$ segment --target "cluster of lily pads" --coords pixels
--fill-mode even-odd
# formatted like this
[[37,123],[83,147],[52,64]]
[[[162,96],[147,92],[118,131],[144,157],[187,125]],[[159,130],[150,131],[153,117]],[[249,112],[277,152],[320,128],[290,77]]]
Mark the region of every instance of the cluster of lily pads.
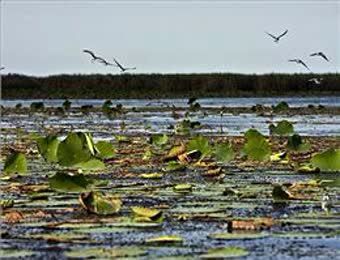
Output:
[[[265,161],[289,163],[289,153],[310,150],[310,145],[294,132],[294,126],[289,122],[284,120],[269,126],[270,133],[285,138],[286,148],[278,153],[272,154],[270,140],[255,129],[249,129],[244,135],[245,141],[240,151],[236,152],[231,143],[227,142],[212,143],[208,138],[201,135],[191,137],[188,142],[173,146],[164,154],[165,147],[170,144],[170,136],[166,134],[154,134],[150,138],[142,160],[150,160],[155,157],[160,157],[165,166],[164,171],[182,170],[189,165],[198,165],[205,159],[214,160],[218,163],[223,164],[230,162],[237,156],[246,158],[253,161]],[[94,142],[91,134],[83,132],[70,132],[66,137],[62,138],[55,135],[42,136],[36,137],[36,143],[39,152],[46,162],[53,165],[58,172],[48,179],[52,189],[64,192],[81,192],[88,191],[93,184],[84,174],[93,171],[100,171],[106,167],[105,161],[115,157],[115,148],[112,143],[105,141]],[[120,210],[122,203],[120,199],[102,192],[92,191],[85,193],[80,193],[80,204],[90,212],[104,215],[116,213]],[[329,171],[340,171],[340,149],[329,149],[311,156],[310,164],[298,165],[297,170],[304,172]],[[4,166],[4,172],[8,174],[15,173],[27,173],[27,160],[23,153],[14,151],[6,160]],[[155,216],[159,216],[157,212],[150,213],[150,209],[143,209],[148,213],[139,214],[141,210],[132,210],[139,215],[154,220]],[[175,189],[180,192],[190,190],[190,185],[177,185]],[[156,178],[158,173],[145,174],[144,178]],[[214,174],[214,170],[209,173]],[[110,107],[109,103],[105,105]]]

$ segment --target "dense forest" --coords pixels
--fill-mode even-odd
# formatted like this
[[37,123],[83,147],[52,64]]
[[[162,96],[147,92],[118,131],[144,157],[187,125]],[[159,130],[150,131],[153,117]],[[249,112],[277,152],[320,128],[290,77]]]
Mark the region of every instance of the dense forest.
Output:
[[[7,99],[52,98],[108,98],[112,99],[121,98],[174,98],[195,96],[196,97],[262,96],[309,95],[340,95],[340,74],[324,74],[320,75],[310,74],[279,74],[251,75],[223,73],[215,74],[128,74],[114,75],[110,74],[104,75],[100,74],[84,75],[56,75],[44,77],[39,77],[14,74],[2,75],[2,98]],[[314,77],[323,77],[322,84],[316,85],[308,80]]]

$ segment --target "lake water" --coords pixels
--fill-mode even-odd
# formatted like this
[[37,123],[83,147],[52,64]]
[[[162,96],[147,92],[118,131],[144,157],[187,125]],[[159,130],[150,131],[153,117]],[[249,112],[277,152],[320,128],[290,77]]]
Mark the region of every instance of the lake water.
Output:
[[[198,102],[204,107],[219,107],[223,106],[232,107],[250,107],[256,105],[254,104],[269,105],[268,106],[277,104],[282,101],[287,102],[292,107],[306,107],[311,104],[314,105],[319,105],[339,107],[340,105],[340,96],[326,96],[322,97],[261,97],[233,98],[235,97],[227,98],[206,98],[198,99]],[[188,107],[187,103],[188,99],[157,99],[152,100],[148,99],[122,99],[118,100],[112,100],[113,105],[119,104],[119,103],[126,107],[143,107],[147,106],[158,107],[163,107],[175,105],[177,107]],[[22,100],[19,99],[15,100],[0,100],[0,104],[6,107],[13,107],[20,102],[24,106],[28,106],[33,102],[44,102],[45,106],[50,106],[54,107],[61,106],[64,101],[63,99],[35,99]],[[84,105],[92,105],[95,107],[101,106],[105,100],[101,99],[71,99],[72,106],[77,107]]]

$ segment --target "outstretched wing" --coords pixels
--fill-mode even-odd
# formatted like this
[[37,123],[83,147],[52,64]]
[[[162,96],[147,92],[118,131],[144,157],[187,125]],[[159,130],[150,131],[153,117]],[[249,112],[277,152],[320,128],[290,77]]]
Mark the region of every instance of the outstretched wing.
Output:
[[310,54],[310,56],[318,56],[320,54],[317,52]]
[[298,62],[298,60],[296,59],[291,59],[287,61],[291,62]]
[[320,56],[325,59],[325,60],[329,62],[329,60],[325,54],[321,52],[320,51],[319,56]]
[[301,60],[298,62],[310,71],[310,68],[305,64],[307,63],[305,63]]
[[84,49],[83,52],[86,53],[87,53],[92,56],[93,59],[97,59],[96,55],[91,51],[86,49]]
[[278,38],[280,39],[281,38],[287,34],[288,32],[288,30],[286,30],[286,31],[282,33],[282,34],[277,37]]
[[272,34],[271,34],[267,32],[265,32],[265,33],[274,39],[277,40],[277,37]]
[[125,69],[114,57],[113,59],[116,64],[121,70],[125,70]]

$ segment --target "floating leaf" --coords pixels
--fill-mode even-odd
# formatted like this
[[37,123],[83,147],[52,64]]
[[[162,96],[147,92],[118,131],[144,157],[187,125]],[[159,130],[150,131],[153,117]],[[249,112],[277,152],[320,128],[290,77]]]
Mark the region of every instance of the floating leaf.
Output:
[[243,240],[254,239],[258,239],[268,237],[268,234],[262,233],[258,233],[254,232],[250,233],[249,232],[245,233],[243,232],[241,233],[217,233],[209,235],[209,237],[214,239],[221,240]]
[[94,213],[100,215],[109,215],[117,213],[120,209],[122,204],[121,200],[110,195],[107,195],[103,194],[105,193],[92,191],[88,193],[82,193],[79,198],[81,204],[83,208],[92,213]]
[[80,248],[72,249],[72,251],[66,251],[65,254],[68,258],[85,259],[83,258],[96,259],[102,259],[131,258],[136,257],[143,256],[147,255],[147,252],[137,247],[128,247],[110,248],[96,247],[94,248]]
[[167,143],[169,139],[169,137],[165,134],[154,134],[156,135],[152,135],[150,139],[150,143],[153,145],[158,146],[163,146],[163,145],[167,144]]
[[314,173],[319,173],[320,171],[321,170],[317,167],[314,167],[310,165],[303,165],[299,167],[298,166],[297,172],[300,173],[306,174],[307,173],[311,174]]
[[159,220],[162,216],[162,211],[158,210],[159,209],[154,209],[142,207],[140,207],[134,206],[136,207],[131,207],[132,212],[138,217],[145,217],[150,219],[154,221]]
[[308,151],[310,148],[310,144],[306,142],[303,142],[301,135],[295,134],[293,135],[288,137],[287,148],[294,151]]
[[200,256],[200,258],[205,259],[221,259],[235,257],[241,257],[246,256],[250,253],[245,249],[240,247],[236,247],[233,246],[229,247],[215,248],[209,249],[207,253]]
[[275,162],[284,162],[288,163],[288,153],[286,152],[279,152],[281,153],[276,153],[271,155],[270,157],[270,161]]
[[210,145],[209,146],[209,141],[207,138],[200,135],[189,141],[188,145],[187,146],[187,151],[199,151],[201,154],[201,159],[208,155],[212,152],[212,149]]
[[283,121],[278,122],[277,126],[276,126],[272,124],[269,127],[271,133],[274,134],[282,136],[290,135],[290,134],[294,133],[294,129],[293,124],[286,120],[281,120]]
[[163,173],[146,173],[139,175],[144,179],[161,179],[163,177]]
[[64,166],[72,166],[76,164],[88,161],[91,157],[91,153],[89,149],[85,147],[84,143],[82,139],[78,133],[70,133],[59,145],[57,153],[58,160],[61,165]]
[[174,186],[174,191],[179,192],[188,192],[192,191],[192,185],[190,184],[178,184]]
[[7,158],[4,165],[4,172],[9,174],[12,173],[26,173],[27,171],[27,163],[26,158],[24,154],[19,152],[15,152],[11,154],[7,157]]
[[101,158],[102,159],[107,159],[112,158],[115,154],[115,150],[113,146],[110,142],[102,141],[100,141],[96,143],[95,146],[97,148],[98,152],[97,156]]
[[222,162],[228,162],[232,160],[234,158],[235,154],[230,143],[222,143],[216,145],[214,151],[215,149],[214,153],[216,157],[217,161]]
[[170,161],[166,166],[164,170],[167,171],[181,171],[185,169],[186,167],[185,165],[180,163],[176,161]]
[[160,244],[177,243],[181,243],[183,242],[183,238],[179,236],[175,235],[165,235],[161,236],[152,238],[146,240],[146,243],[151,244]]
[[266,139],[261,133],[254,129],[249,129],[244,135],[246,140],[246,144],[245,142],[242,152],[252,159],[262,161],[268,159],[271,151],[268,143]]
[[37,139],[37,143],[39,152],[47,162],[56,162],[58,161],[57,152],[60,141],[58,140],[57,136],[48,136],[44,137],[40,137]]
[[0,202],[0,211],[4,210],[5,209],[10,208],[14,206],[14,200],[10,199],[6,199],[6,200],[1,199]]
[[340,171],[340,149],[328,149],[327,151],[314,155],[311,160],[312,165],[321,169],[321,170],[328,171]]
[[93,158],[85,162],[81,162],[74,165],[72,166],[76,168],[80,168],[84,170],[100,170],[105,168],[105,165],[101,160]]
[[182,145],[179,145],[172,147],[168,153],[164,158],[163,160],[166,161],[173,160],[175,159],[182,154],[184,154],[186,150],[185,145],[181,144]]
[[81,192],[86,190],[89,184],[89,183],[85,177],[81,174],[77,174],[73,175],[63,172],[57,172],[56,174],[49,178],[49,182],[50,186],[52,189],[64,192]]

